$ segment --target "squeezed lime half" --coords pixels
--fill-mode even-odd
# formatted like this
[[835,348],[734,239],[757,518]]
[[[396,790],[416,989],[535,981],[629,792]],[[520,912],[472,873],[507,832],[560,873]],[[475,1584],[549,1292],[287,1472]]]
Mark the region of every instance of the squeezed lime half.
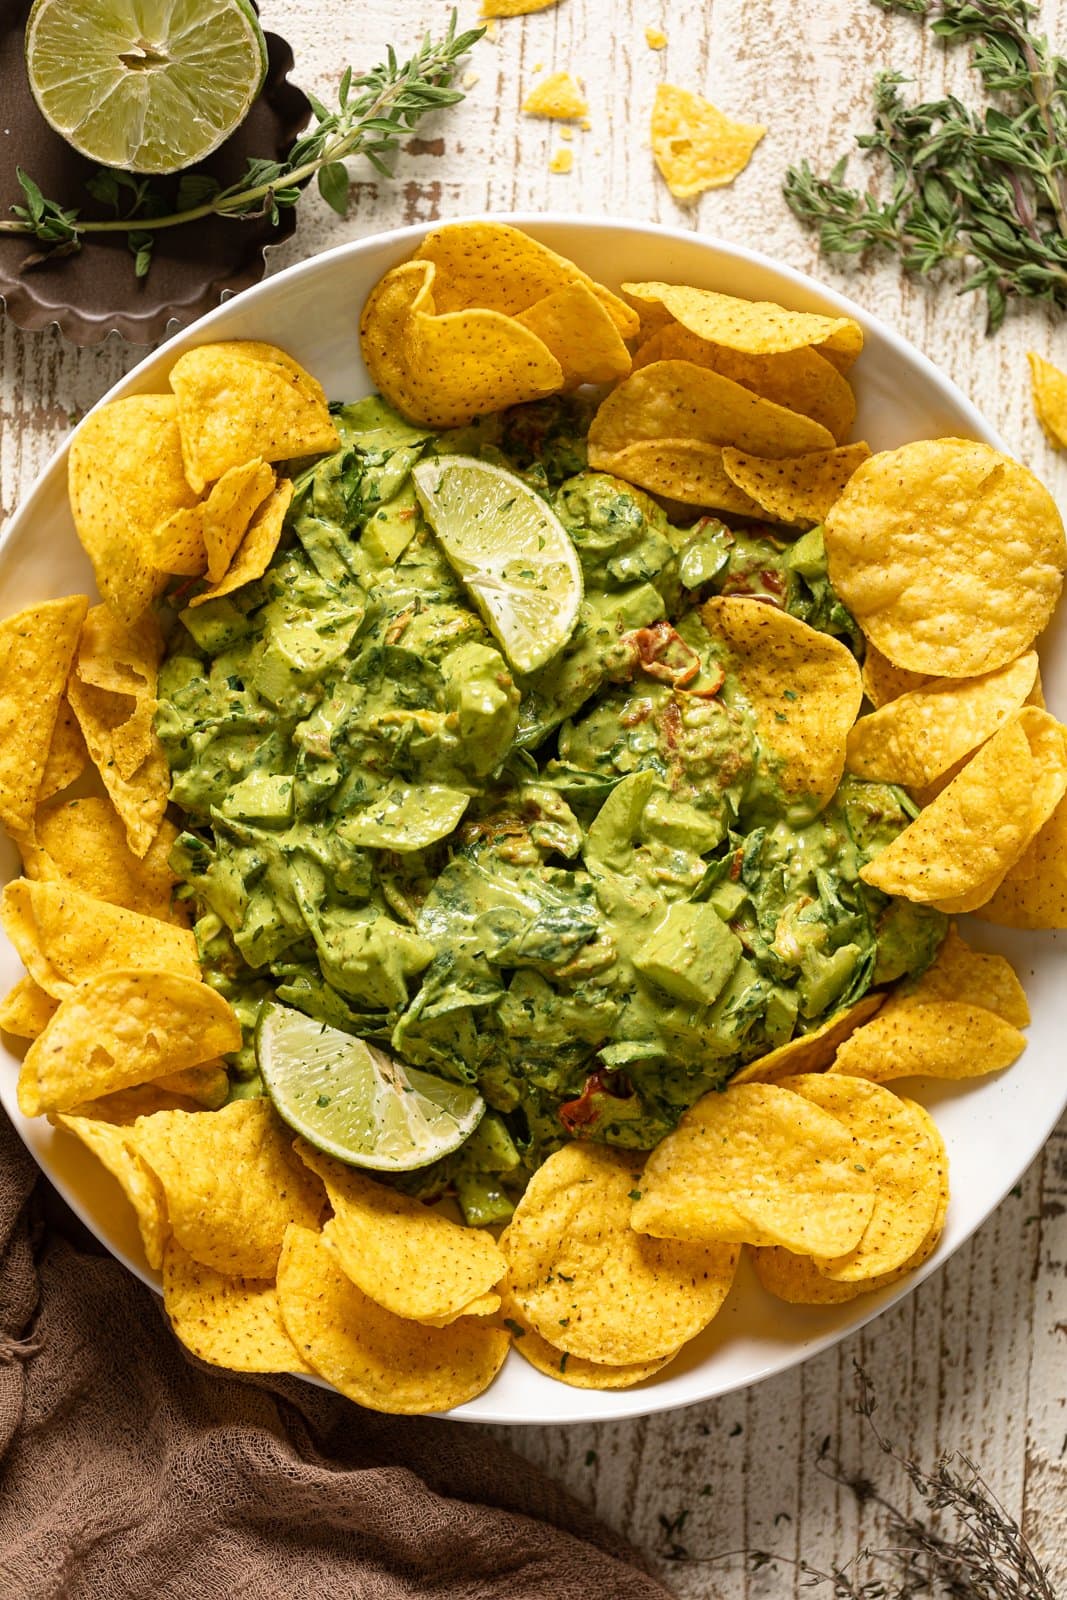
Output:
[[355,1166],[387,1172],[401,1172],[421,1168],[459,1148],[475,1129],[486,1107],[476,1090],[403,1065],[368,1043],[276,1002],[266,1002],[260,1011],[256,1031],[256,1051],[265,1086],[280,1116],[319,1150]]
[[470,456],[455,455],[423,461],[412,470],[415,490],[425,514],[451,563],[515,671],[526,675],[545,665],[566,643],[574,627],[583,595],[582,571],[572,539],[547,503],[518,476],[498,466]]
[[247,0],[35,0],[27,25],[25,47],[28,80],[37,105],[50,125],[81,154],[106,166],[144,174],[166,174],[186,168],[210,154],[242,122],[261,89],[267,69],[267,48],[256,14]]

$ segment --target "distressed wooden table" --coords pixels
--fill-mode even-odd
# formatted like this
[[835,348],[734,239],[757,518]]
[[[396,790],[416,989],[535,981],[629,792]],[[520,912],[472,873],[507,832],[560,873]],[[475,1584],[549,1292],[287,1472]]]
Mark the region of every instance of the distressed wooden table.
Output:
[[[871,74],[889,64],[910,71],[928,97],[967,87],[962,53],[947,57],[911,24],[858,0],[563,0],[555,10],[499,23],[471,60],[468,101],[412,138],[391,181],[358,171],[347,219],[336,218],[315,196],[303,202],[297,235],[273,256],[274,270],[330,244],[392,226],[486,210],[539,209],[651,219],[753,246],[837,285],[912,339],[977,402],[1064,502],[1067,461],[1053,457],[1030,410],[1024,351],[1032,346],[1067,365],[1067,335],[1038,313],[1014,317],[994,341],[985,340],[981,305],[937,286],[904,283],[891,265],[827,266],[779,198],[783,168],[802,153],[825,169],[866,122]],[[1057,1585],[1067,1586],[1067,1121],[1009,1199],[937,1276],[859,1335],[789,1374],[718,1402],[635,1422],[576,1427],[496,1430],[566,1483],[645,1550],[680,1596],[792,1596],[799,1579],[788,1563],[753,1574],[732,1552],[760,1547],[825,1568],[877,1538],[878,1519],[818,1469],[819,1445],[831,1436],[849,1468],[869,1472],[907,1506],[906,1487],[850,1409],[853,1362],[860,1361],[876,1383],[883,1431],[901,1447],[930,1462],[941,1450],[961,1449],[981,1462],[992,1485],[1050,1563]],[[72,349],[53,331],[27,337],[0,320],[0,521],[8,515],[71,421],[139,358],[116,339],[91,352]],[[686,206],[674,202],[654,171],[645,133],[655,84],[662,78],[704,92],[730,113],[770,130],[736,185]],[[369,6],[327,6],[320,0],[262,0],[263,19],[295,44],[299,81],[328,100],[343,63],[371,66],[393,40],[402,51],[447,15],[446,0],[374,0]],[[565,68],[585,78],[592,126],[567,143],[556,126],[519,116],[519,105],[540,72]],[[1067,0],[1045,0],[1042,21],[1059,46],[1067,48]],[[669,44],[656,53],[644,41],[647,24],[663,26]],[[574,152],[570,174],[553,173],[550,159],[564,146]],[[473,20],[475,5],[465,0],[460,20]],[[672,1547],[684,1547],[689,1559],[668,1559]]]

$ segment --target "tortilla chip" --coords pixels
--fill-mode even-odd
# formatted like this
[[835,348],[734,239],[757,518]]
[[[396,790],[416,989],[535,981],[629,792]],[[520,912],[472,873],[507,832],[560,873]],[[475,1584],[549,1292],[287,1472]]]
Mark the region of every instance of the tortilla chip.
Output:
[[783,611],[754,599],[735,596],[716,596],[705,603],[700,613],[710,633],[728,645],[743,692],[755,714],[759,738],[783,763],[776,777],[788,798],[812,798],[820,809],[833,797],[844,771],[846,739],[863,699],[859,668],[845,645]]
[[58,1006],[58,1001],[41,988],[32,977],[27,975],[16,983],[0,1004],[0,1029],[17,1038],[35,1039],[47,1025]]
[[865,696],[876,709],[905,694],[922,687],[933,680],[932,675],[907,671],[891,662],[872,644],[868,641],[861,672]]
[[522,103],[522,112],[529,116],[561,120],[577,120],[587,116],[589,107],[580,85],[568,72],[561,71],[549,75],[534,87]]
[[204,535],[204,517],[205,503],[201,501],[196,504],[176,511],[156,528],[149,543],[148,557],[153,567],[166,574],[193,576],[203,575],[207,566],[207,552]]
[[559,0],[482,0],[482,9],[481,14],[484,19],[507,18],[529,14],[548,9],[557,4]]
[[810,1257],[795,1254],[780,1248],[760,1248],[751,1252],[754,1269],[762,1286],[782,1300],[795,1304],[838,1304],[895,1284],[922,1265],[935,1251],[942,1235],[949,1202],[947,1167],[942,1176],[942,1188],[935,1220],[925,1239],[910,1259],[892,1271],[857,1282],[840,1282],[825,1276]]
[[295,1147],[302,1160],[325,1184],[334,1215],[328,1232],[345,1272],[361,1291],[396,1316],[429,1323],[455,1320],[475,1299],[488,1293],[504,1277],[508,1263],[488,1232],[459,1225],[425,1204],[323,1155],[299,1139]]
[[603,401],[591,423],[588,438],[589,466],[600,466],[602,453],[619,451],[641,439],[691,440],[719,446],[731,445],[773,459],[831,447],[834,440],[825,428],[758,395],[713,371],[686,361],[656,361],[629,376]]
[[728,186],[743,171],[767,128],[734,122],[703,97],[672,85],[660,83],[657,88],[651,120],[651,145],[656,164],[674,197],[688,200],[709,189]]
[[184,927],[189,923],[185,903],[172,901],[172,893],[179,880],[169,866],[169,853],[178,834],[177,828],[165,818],[143,859],[135,857],[127,845],[124,825],[107,797],[89,796],[43,807],[36,816],[36,867],[26,875],[63,884],[134,912]]
[[906,829],[860,870],[861,878],[886,894],[897,894],[921,903],[944,905],[1002,876],[1023,852],[1033,833],[1030,824],[1034,765],[1025,731],[1017,714],[978,751],[961,772]]
[[26,1117],[54,1111],[67,1111],[115,1091],[154,1081],[161,1076],[240,1049],[241,1028],[229,1004],[207,985],[173,973],[115,969],[85,980],[63,1000],[46,1028],[32,1044],[22,1064],[18,1086],[18,1106]]
[[293,492],[292,480],[282,478],[256,512],[229,568],[219,582],[190,600],[189,605],[194,608],[232,592],[263,576],[270,564],[280,541]]
[[[768,355],[812,346],[835,365],[854,360],[864,346],[862,328],[851,318],[790,311],[772,302],[751,301],[699,288],[655,282],[623,283],[624,292],[644,307],[656,308],[707,342],[755,355]],[[828,443],[810,448],[828,447]]]
[[615,1366],[643,1364],[670,1356],[711,1321],[724,1303],[732,1282],[739,1252],[733,1246],[645,1238],[632,1227],[633,1195],[643,1186],[641,1154],[576,1141],[551,1154],[534,1175],[499,1243],[510,1264],[509,1289],[523,1316],[544,1338],[578,1358]]
[[198,493],[229,471],[259,458],[270,463],[336,450],[340,443],[321,385],[282,350],[254,341],[225,341],[198,346],[182,355],[171,370],[169,380],[176,399],[182,454],[187,479]]
[[127,1130],[107,1122],[99,1122],[80,1116],[58,1115],[55,1121],[85,1144],[119,1183],[136,1214],[146,1259],[150,1267],[157,1270],[162,1266],[164,1249],[170,1231],[163,1192],[155,1175],[140,1157]]
[[611,450],[595,448],[590,458],[590,465],[611,473],[632,484],[680,503],[757,518],[761,509],[737,488],[728,477],[722,463],[723,450],[719,447],[684,439],[650,439]]
[[253,516],[275,486],[275,473],[262,459],[256,458],[229,470],[214,484],[203,506],[203,535],[207,556],[207,577],[212,584],[218,583],[227,571],[234,555],[247,532]]
[[977,914],[984,920],[1004,926],[1022,929],[1067,929],[1067,800],[1061,800],[1053,814],[1040,830],[1017,863],[1008,872],[990,898],[978,908]]
[[258,1280],[221,1274],[195,1260],[173,1239],[167,1244],[162,1264],[164,1305],[174,1333],[190,1352],[207,1363],[238,1372],[311,1372],[290,1339],[282,1321],[276,1285],[272,1280]]
[[633,359],[634,370],[664,359],[683,359],[711,369],[793,412],[799,412],[824,426],[839,444],[846,440],[855,418],[856,402],[849,382],[817,351],[806,347],[772,354],[751,354],[708,342],[672,320],[641,344]]
[[1011,963],[1001,955],[977,951],[967,944],[952,924],[935,960],[919,978],[899,984],[893,991],[887,1003],[892,1011],[905,1006],[921,1005],[937,999],[953,1000],[988,1009],[1018,1028],[1026,1027],[1031,1019],[1025,992]]
[[858,720],[848,736],[847,770],[869,780],[896,783],[912,789],[923,789],[985,742],[1025,702],[1037,679],[1037,653],[1029,652],[1017,660],[990,673],[972,679],[934,678],[915,690],[904,692],[879,710]]
[[648,1362],[625,1365],[613,1365],[585,1360],[555,1346],[543,1337],[523,1318],[520,1308],[509,1295],[503,1305],[504,1319],[512,1334],[515,1349],[537,1370],[548,1376],[575,1387],[591,1389],[620,1389],[632,1387],[659,1372],[673,1357],[668,1355]]
[[68,462],[71,507],[77,534],[92,563],[99,592],[116,616],[127,624],[135,623],[166,584],[166,577],[151,565],[149,555],[154,530],[175,512],[194,503],[197,494],[184,474],[176,401],[172,395],[137,395],[114,401],[91,413],[73,435]]
[[129,847],[135,856],[144,857],[158,834],[166,807],[170,784],[169,768],[161,746],[153,731],[149,755],[126,779],[121,776],[115,748],[115,735],[129,720],[127,697],[101,690],[72,677],[68,686],[68,697],[77,718],[92,761],[116,810],[123,822]]
[[778,1244],[801,1253],[842,1254],[859,1243],[876,1203],[871,1179],[863,1170],[857,1140],[838,1120],[787,1089],[765,1083],[746,1083],[702,1096],[652,1152],[642,1177],[632,1215],[632,1227],[660,1238],[756,1245]]
[[559,392],[564,386],[563,368],[540,339],[511,316],[480,307],[439,314],[433,292],[436,270],[432,262],[413,260],[393,269],[378,282],[364,306],[360,327],[362,356],[378,392],[409,419],[442,429],[466,423],[476,416]]
[[987,1075],[1008,1067],[1025,1049],[1026,1039],[1019,1029],[984,1007],[962,1001],[932,999],[926,1003],[888,1005],[840,1046],[830,1074],[844,1074],[880,1083],[911,1076],[956,1080]]
[[511,316],[520,314],[552,292],[580,282],[598,298],[624,339],[635,337],[639,324],[635,312],[618,296],[588,276],[573,263],[514,226],[488,219],[474,222],[446,224],[432,230],[424,238],[412,260],[433,263],[438,271],[433,280],[433,297],[438,314],[477,307],[499,311]]
[[1031,372],[1032,398],[1035,412],[1048,441],[1057,449],[1067,448],[1067,375],[1033,350],[1027,354]]
[[830,581],[869,639],[897,666],[942,677],[973,677],[1005,665],[1027,650],[1049,621],[1061,592],[1067,549],[1062,520],[1051,495],[1026,468],[982,442],[949,438],[919,441],[873,456],[858,468],[826,519],[826,546]]
[[[230,1084],[228,1072],[221,1061],[213,1061],[166,1074],[155,1080],[151,1086],[162,1094],[175,1096],[179,1099],[210,1110],[218,1110],[228,1101]],[[189,1109],[185,1105],[175,1109]]]
[[487,1389],[506,1357],[510,1342],[506,1331],[480,1318],[461,1319],[440,1330],[396,1317],[365,1295],[342,1271],[338,1256],[323,1235],[298,1225],[289,1228],[278,1270],[278,1291],[283,1320],[289,1335],[307,1363],[338,1390],[361,1405],[377,1411],[412,1414],[449,1410]]
[[749,1062],[729,1079],[731,1085],[749,1082],[778,1082],[781,1078],[800,1073],[821,1072],[831,1065],[839,1045],[879,1010],[885,999],[883,993],[870,993],[845,1009],[834,1014],[810,1032],[799,1035],[761,1057]]
[[291,1137],[267,1099],[238,1099],[215,1111],[165,1111],[139,1120],[131,1131],[135,1147],[156,1174],[164,1190],[173,1234],[183,1249],[197,1261],[221,1273],[253,1279],[273,1279],[287,1226],[294,1223],[317,1228],[323,1205],[323,1187],[291,1151]]
[[755,501],[766,514],[775,520],[801,526],[819,523],[823,520],[855,470],[871,453],[863,441],[842,447],[807,453],[785,460],[769,460],[731,448],[723,450],[723,468],[735,484]]
[[0,622],[0,823],[17,834],[29,829],[48,763],[63,695],[88,602],[82,595],[34,605]]
[[37,796],[37,804],[42,804],[71,785],[81,774],[89,763],[88,751],[78,723],[65,693],[60,700],[58,713]]
[[631,358],[619,332],[603,305],[585,284],[576,282],[552,292],[515,317],[515,321],[536,335],[561,365],[566,389],[585,383],[601,383],[613,381],[630,373]]
[[85,980],[117,967],[165,970],[196,980],[201,975],[194,933],[109,903],[69,886],[20,878],[7,883],[0,901],[0,921],[30,973],[46,992],[61,1000]]
[[871,1178],[875,1196],[874,1209],[861,1238],[852,1251],[833,1257],[815,1256],[818,1270],[835,1281],[862,1282],[902,1267],[923,1244],[936,1220],[947,1169],[947,1154],[935,1124],[923,1108],[878,1085],[844,1076],[815,1073],[791,1077],[782,1084],[838,1119],[855,1137],[861,1149],[861,1162]]
[[156,749],[153,721],[158,704],[156,695],[159,667],[165,646],[159,624],[153,615],[147,614],[131,627],[121,623],[104,604],[90,609],[84,622],[74,663],[74,675],[82,683],[112,696],[112,713],[109,718],[112,761],[121,779],[129,780]]

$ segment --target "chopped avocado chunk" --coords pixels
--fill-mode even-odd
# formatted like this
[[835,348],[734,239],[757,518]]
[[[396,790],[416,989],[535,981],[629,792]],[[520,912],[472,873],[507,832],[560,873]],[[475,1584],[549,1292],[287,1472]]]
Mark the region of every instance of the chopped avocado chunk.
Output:
[[733,973],[741,954],[741,942],[724,924],[710,905],[684,902],[671,905],[663,921],[633,959],[636,969],[668,993],[680,999],[707,1006],[714,1002]]

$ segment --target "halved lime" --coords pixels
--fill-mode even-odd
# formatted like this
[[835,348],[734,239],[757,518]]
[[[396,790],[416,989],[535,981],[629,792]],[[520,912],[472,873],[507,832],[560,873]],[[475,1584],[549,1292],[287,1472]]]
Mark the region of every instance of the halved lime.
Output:
[[485,1111],[484,1101],[472,1087],[456,1084],[396,1062],[376,1047],[276,1002],[264,1003],[256,1026],[256,1051],[265,1086],[280,1116],[317,1148],[352,1165],[382,1171],[402,1172],[423,1167],[457,1149],[471,1134]]
[[266,44],[255,13],[246,0],[95,0],[35,0],[27,25],[25,47],[28,79],[37,105],[50,125],[80,153],[106,166],[139,173],[160,174],[178,171],[208,156],[243,121],[262,86],[267,68]]
[[529,674],[546,664],[566,643],[574,627],[583,595],[582,573],[573,542],[554,512],[521,478],[498,466],[469,456],[458,455],[426,460],[413,469],[414,488],[424,511],[453,568],[460,577],[514,670]]

